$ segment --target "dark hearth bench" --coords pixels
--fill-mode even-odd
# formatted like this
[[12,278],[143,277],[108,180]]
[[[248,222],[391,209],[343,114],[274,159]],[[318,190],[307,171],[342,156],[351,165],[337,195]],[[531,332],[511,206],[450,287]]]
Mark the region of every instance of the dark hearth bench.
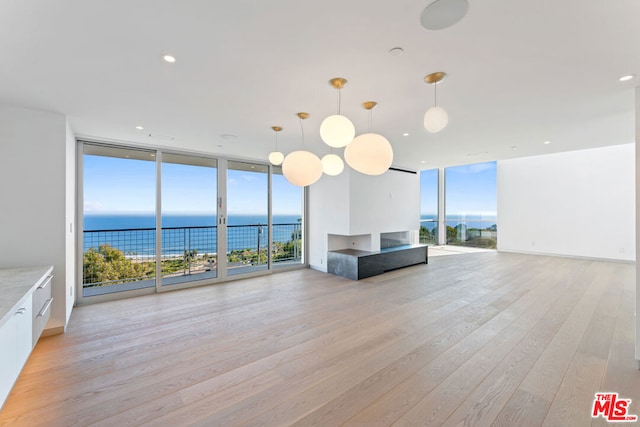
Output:
[[348,249],[329,251],[327,259],[327,268],[329,273],[344,277],[353,280],[358,280],[381,274],[385,272],[421,263],[428,263],[428,246],[423,244],[418,244],[414,245],[405,245],[386,248],[376,252]]

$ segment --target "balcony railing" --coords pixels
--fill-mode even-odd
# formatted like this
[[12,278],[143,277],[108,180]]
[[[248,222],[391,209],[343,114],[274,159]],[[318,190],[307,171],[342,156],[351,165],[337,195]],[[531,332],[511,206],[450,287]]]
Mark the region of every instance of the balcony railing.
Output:
[[438,220],[421,220],[420,223],[419,237],[422,244],[434,245],[438,244]]
[[[446,245],[452,245],[495,249],[497,246],[497,226],[495,220],[446,220]],[[436,245],[438,242],[438,220],[420,220],[420,243]]]
[[[83,287],[90,288],[144,281],[151,287],[155,286],[156,266],[156,228],[140,228],[134,229],[100,230],[84,230]],[[162,228],[161,270],[163,279],[202,274],[208,277],[215,277],[218,263],[217,226],[194,226],[192,227],[170,227]],[[260,224],[227,226],[227,266],[228,272],[266,268],[268,261],[268,226]],[[302,258],[301,231],[301,223],[289,223],[287,224],[273,224],[271,254],[273,265],[283,264],[300,263]]]
[[467,221],[461,220],[446,221],[447,229],[447,244],[452,245],[492,249],[496,249],[497,245],[497,226],[495,220],[471,220]]

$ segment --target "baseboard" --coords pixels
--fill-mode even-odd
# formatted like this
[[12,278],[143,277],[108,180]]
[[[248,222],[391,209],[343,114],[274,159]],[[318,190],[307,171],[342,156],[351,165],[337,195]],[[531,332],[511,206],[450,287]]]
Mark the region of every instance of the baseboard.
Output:
[[520,254],[533,255],[548,256],[565,258],[574,259],[589,260],[598,261],[613,262],[629,264],[634,264],[637,262],[634,260],[627,260],[611,258],[604,258],[573,255],[552,253],[527,251],[498,249],[497,251],[503,253],[516,253]]
[[46,329],[42,332],[41,337],[63,334],[65,331],[65,327],[63,326],[57,326],[59,327],[54,327]]

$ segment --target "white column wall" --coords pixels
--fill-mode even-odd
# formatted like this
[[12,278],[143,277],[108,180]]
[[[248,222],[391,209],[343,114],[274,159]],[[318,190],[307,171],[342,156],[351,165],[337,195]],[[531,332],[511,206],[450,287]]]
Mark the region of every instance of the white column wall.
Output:
[[67,199],[67,190],[72,184],[68,176],[67,159],[73,156],[67,151],[72,141],[65,116],[59,114],[0,105],[0,198],[2,207],[0,211],[0,268],[7,268],[40,265],[54,265],[54,278],[52,284],[52,313],[47,329],[62,333],[70,312],[67,281],[73,287],[73,269],[67,273],[67,261],[64,254],[67,248],[68,224],[67,207],[75,203]]
[[499,161],[497,169],[498,225],[498,250],[630,261],[635,261],[635,187],[634,144],[614,146]]
[[369,176],[351,170],[350,203],[350,235],[371,234],[371,251],[380,251],[380,234],[390,232],[412,231],[419,230],[420,213],[420,185],[419,174],[412,174],[390,170],[383,174],[376,176]]
[[75,300],[76,278],[76,241],[75,237],[76,227],[76,202],[77,198],[76,193],[76,149],[77,145],[74,134],[67,120],[65,120],[66,127],[65,148],[65,236],[65,247],[66,285],[65,294],[66,304],[65,325],[68,324]]

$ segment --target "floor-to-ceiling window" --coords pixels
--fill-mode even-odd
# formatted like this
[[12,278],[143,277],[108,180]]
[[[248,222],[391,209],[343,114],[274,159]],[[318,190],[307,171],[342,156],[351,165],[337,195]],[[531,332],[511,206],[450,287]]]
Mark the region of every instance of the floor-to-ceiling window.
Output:
[[217,277],[218,264],[217,249],[217,161],[214,159],[167,153],[163,153],[161,159],[161,235],[161,266],[162,286],[172,285]]
[[268,235],[268,203],[269,199],[268,182],[268,166],[245,162],[229,161],[227,169],[227,213],[226,218],[227,240],[227,271],[229,275],[239,274],[268,268],[268,250],[269,246]]
[[420,171],[420,243],[429,244],[433,245],[438,243],[438,169]]
[[110,294],[130,291],[137,294],[169,287],[173,288],[218,281],[240,274],[258,274],[271,268],[303,264],[303,190],[286,182],[280,169],[264,164],[167,152],[81,142],[79,169],[84,174],[79,186],[79,204],[85,207],[79,212],[83,226],[79,239],[82,261],[82,291],[79,298],[89,301]]
[[496,161],[445,168],[445,176],[446,236],[447,244],[489,248],[496,248],[497,243],[496,190]]
[[82,275],[82,297],[89,297],[144,288],[155,287],[156,267],[156,219],[155,215],[156,185],[156,155],[154,151],[92,145],[84,144],[82,196],[83,204]]
[[303,216],[303,194],[302,189],[289,183],[282,173],[282,168],[275,165],[272,169],[272,209],[273,215],[272,234],[273,238],[272,253],[272,262],[275,267],[281,267],[303,263],[303,226],[302,222]]

